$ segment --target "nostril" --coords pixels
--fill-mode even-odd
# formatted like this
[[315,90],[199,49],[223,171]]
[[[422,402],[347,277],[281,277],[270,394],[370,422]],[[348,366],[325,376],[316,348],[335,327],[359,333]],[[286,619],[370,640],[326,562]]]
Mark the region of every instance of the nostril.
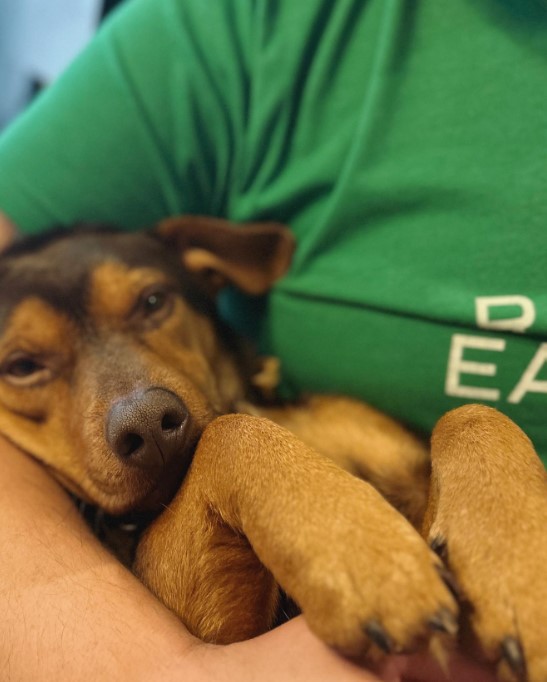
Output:
[[184,422],[186,418],[186,414],[179,411],[167,411],[164,415],[161,421],[161,427],[162,431],[166,432],[175,430],[181,427]]
[[159,388],[153,388],[142,391],[136,391],[117,400],[109,410],[105,426],[106,439],[114,454],[127,465],[133,465],[141,468],[156,469],[164,466],[176,455],[181,452],[187,437],[191,420],[188,409],[179,397],[169,391]]
[[124,435],[123,439],[118,444],[117,453],[123,458],[130,458],[142,447],[144,443],[144,439],[136,433],[129,433]]

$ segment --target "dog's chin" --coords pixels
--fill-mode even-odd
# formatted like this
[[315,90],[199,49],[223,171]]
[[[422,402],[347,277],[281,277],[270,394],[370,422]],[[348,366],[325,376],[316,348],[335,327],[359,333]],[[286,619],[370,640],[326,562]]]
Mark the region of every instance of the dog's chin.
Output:
[[107,513],[116,516],[125,514],[129,512],[159,512],[169,504],[181,486],[191,463],[193,455],[193,447],[191,452],[186,452],[184,456],[175,458],[158,473],[146,476],[142,475],[137,477],[129,476],[130,480],[126,481],[124,485],[119,485],[114,489],[107,489],[98,481],[94,482],[94,491],[91,495],[93,502]]
[[153,486],[152,490],[132,506],[130,510],[141,511],[159,511],[167,506],[171,501],[181,486],[189,466],[186,466],[183,471],[175,472],[166,472],[160,479],[157,484]]

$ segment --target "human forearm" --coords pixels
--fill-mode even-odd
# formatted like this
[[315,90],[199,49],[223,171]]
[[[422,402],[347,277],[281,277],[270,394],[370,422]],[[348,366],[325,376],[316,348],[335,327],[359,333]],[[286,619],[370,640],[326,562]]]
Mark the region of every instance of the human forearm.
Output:
[[2,442],[0,481],[0,613],[0,678],[12,680],[84,680],[93,679],[137,680],[174,679],[173,672],[196,642],[169,612],[93,538],[77,514],[70,500],[39,466]]
[[13,224],[5,214],[0,211],[0,252],[11,242],[15,234],[15,228]]

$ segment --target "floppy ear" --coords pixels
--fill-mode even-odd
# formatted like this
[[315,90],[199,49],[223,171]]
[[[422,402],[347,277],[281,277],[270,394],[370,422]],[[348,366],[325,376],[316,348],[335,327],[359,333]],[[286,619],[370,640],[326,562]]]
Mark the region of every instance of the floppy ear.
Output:
[[289,229],[278,223],[255,223],[237,224],[217,218],[198,216],[181,216],[165,219],[156,226],[155,231],[163,241],[179,251],[184,267],[199,276],[212,293],[216,293],[224,286],[230,283],[246,293],[256,295],[265,293],[289,268],[295,244],[294,239]]

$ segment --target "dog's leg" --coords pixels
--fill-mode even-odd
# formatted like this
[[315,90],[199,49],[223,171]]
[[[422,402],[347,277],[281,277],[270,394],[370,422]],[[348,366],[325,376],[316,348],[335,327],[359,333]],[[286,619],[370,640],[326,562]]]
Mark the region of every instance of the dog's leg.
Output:
[[181,492],[144,539],[139,551],[138,571],[142,578],[199,636],[223,642],[258,633],[270,624],[274,596],[270,573],[259,566],[263,564],[301,608],[312,629],[328,643],[357,656],[374,644],[370,653],[409,649],[439,630],[454,633],[456,605],[438,574],[439,561],[408,522],[371,486],[347,473],[269,420],[241,414],[219,417],[204,432]]
[[296,404],[278,407],[256,407],[247,403],[244,407],[245,411],[269,418],[289,430],[315,450],[327,456],[339,466],[370,483],[417,528],[421,529],[427,501],[430,470],[429,450],[424,442],[387,415],[359,401],[344,397],[314,395]]
[[456,409],[443,417],[437,425],[432,438],[432,470],[431,495],[425,521],[425,535],[454,573],[461,598],[468,607],[464,609],[473,647],[478,645],[487,659],[497,664],[500,680],[547,681],[547,581],[545,577],[547,562],[547,475],[528,438],[512,421],[492,408],[472,405]]
[[[232,524],[230,518],[225,518],[218,506],[212,487],[216,478],[224,474],[215,467],[215,450],[209,450],[206,441],[196,451],[192,465],[181,488],[171,503],[162,514],[148,529],[138,545],[134,570],[137,575],[163,603],[175,613],[193,634],[205,641],[222,644],[249,639],[270,629],[275,621],[279,592],[277,584],[270,573],[259,560],[243,533]],[[230,463],[225,461],[224,452],[218,451],[219,462],[224,461],[227,466],[226,475],[231,477]]]

